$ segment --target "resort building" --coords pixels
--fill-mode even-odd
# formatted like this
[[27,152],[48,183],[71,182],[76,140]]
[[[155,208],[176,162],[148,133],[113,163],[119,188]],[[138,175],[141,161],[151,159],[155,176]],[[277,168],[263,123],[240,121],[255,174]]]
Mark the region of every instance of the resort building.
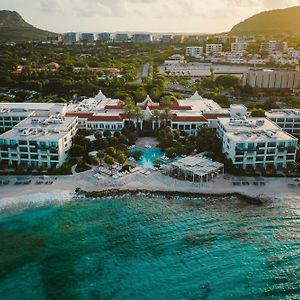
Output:
[[[148,96],[143,102],[137,103],[137,106],[143,114],[137,118],[133,115],[129,116],[124,109],[125,103],[118,99],[112,99],[108,98],[100,91],[95,98],[86,99],[78,104],[72,104],[68,106],[68,110],[66,116],[77,116],[79,120],[79,127],[84,129],[104,131],[106,130],[113,131],[120,131],[127,125],[131,123],[137,128],[147,132],[159,129],[162,124],[167,124],[173,129],[184,131],[189,134],[195,134],[199,128],[204,125],[217,128],[217,117],[229,117],[229,109],[222,109],[217,103],[212,100],[202,98],[197,92],[190,98],[174,101],[171,106],[167,107],[155,102]],[[167,108],[171,114],[165,119],[162,116]]]
[[242,82],[244,86],[249,85],[254,88],[256,87],[266,89],[300,89],[300,72],[296,70],[274,69],[260,69],[252,68],[248,72],[244,73]]
[[222,44],[206,44],[206,54],[210,54],[218,52],[222,52],[223,46]]
[[51,115],[55,115],[60,114],[58,115],[64,116],[67,109],[67,105],[62,103],[0,103],[0,133],[11,129],[15,126],[21,121],[25,119],[30,116],[40,116],[47,117]]
[[195,47],[186,47],[186,56],[192,56],[190,57],[200,58],[203,54],[203,47],[199,47],[193,46]]
[[257,169],[271,167],[282,169],[295,162],[297,149],[298,139],[283,131],[280,127],[270,120],[266,118],[250,118],[235,116],[233,113],[231,118],[218,118],[218,124],[217,135],[222,141],[222,149],[227,158],[231,160],[233,164],[242,169],[250,167]]
[[284,130],[291,134],[295,136],[300,136],[300,109],[273,109],[265,113],[266,117],[277,124],[280,127]]
[[77,131],[77,117],[62,117],[59,115],[53,115],[49,117],[41,117],[31,116],[21,122],[12,129],[0,135],[0,158],[1,162],[14,166],[21,165],[26,166],[39,167],[56,168],[61,166],[67,160],[69,151],[72,144],[72,139]]
[[177,160],[169,165],[165,168],[168,175],[179,179],[202,183],[207,182],[215,178],[220,175],[224,175],[224,164],[217,162],[215,162],[201,154],[199,154],[194,156],[190,156]]

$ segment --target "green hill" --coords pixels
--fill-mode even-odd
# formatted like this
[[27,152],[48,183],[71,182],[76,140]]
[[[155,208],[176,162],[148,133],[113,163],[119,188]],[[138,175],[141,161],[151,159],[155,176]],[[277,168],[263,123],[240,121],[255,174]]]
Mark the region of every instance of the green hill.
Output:
[[37,41],[44,40],[50,37],[58,36],[58,34],[42,30],[35,27],[25,21],[18,13],[14,11],[0,10],[0,42],[5,42],[12,41],[16,42],[33,41]]
[[285,9],[279,9],[263,12],[255,15],[236,25],[231,29],[230,34],[235,35],[257,35],[261,34],[270,35],[283,33],[290,34],[300,33],[300,6],[296,6]]

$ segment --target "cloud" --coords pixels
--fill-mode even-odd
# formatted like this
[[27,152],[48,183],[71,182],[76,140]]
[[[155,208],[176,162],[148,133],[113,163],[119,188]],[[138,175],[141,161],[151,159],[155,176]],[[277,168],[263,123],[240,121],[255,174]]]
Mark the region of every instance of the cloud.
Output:
[[75,31],[103,31],[128,30],[151,31],[190,32],[222,32],[228,30],[234,25],[242,20],[247,18],[254,14],[264,10],[300,5],[300,0],[188,0],[30,0],[26,1],[22,0],[0,0],[2,9],[18,10],[24,17],[36,26],[59,32],[74,30]]
[[192,0],[83,0],[40,0],[40,9],[43,13],[51,15],[71,15],[79,17],[91,17],[95,16],[112,17],[125,17],[132,16],[139,17],[146,16],[154,18],[166,18],[185,17],[195,15],[198,11],[200,16],[199,5]]
[[228,4],[233,6],[240,7],[251,7],[256,6],[264,9],[283,8],[296,5],[300,5],[300,0],[227,0]]

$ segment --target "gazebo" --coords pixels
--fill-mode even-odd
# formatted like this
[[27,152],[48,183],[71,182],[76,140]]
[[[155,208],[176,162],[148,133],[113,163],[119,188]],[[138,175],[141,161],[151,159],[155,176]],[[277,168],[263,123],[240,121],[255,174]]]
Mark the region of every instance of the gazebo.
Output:
[[194,182],[201,182],[199,183],[207,182],[211,180],[220,175],[224,175],[224,164],[217,162],[215,162],[208,158],[203,155],[205,154],[198,154],[200,155],[190,156],[178,160],[169,165],[168,171],[167,171],[170,176],[180,179]]

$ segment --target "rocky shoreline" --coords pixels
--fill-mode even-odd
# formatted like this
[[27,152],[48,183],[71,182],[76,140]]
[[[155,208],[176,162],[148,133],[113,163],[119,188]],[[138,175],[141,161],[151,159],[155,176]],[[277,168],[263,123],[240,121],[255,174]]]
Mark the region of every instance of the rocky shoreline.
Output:
[[249,204],[258,205],[262,205],[266,203],[267,199],[260,197],[249,196],[238,192],[226,193],[214,193],[194,192],[172,191],[163,191],[155,190],[155,191],[144,189],[131,190],[117,189],[110,189],[99,191],[87,191],[77,188],[75,191],[74,198],[83,196],[89,198],[102,198],[122,196],[126,194],[129,195],[135,195],[140,194],[156,196],[162,196],[167,198],[174,197],[178,197],[178,196],[195,198],[203,196],[210,198],[222,197],[231,197],[233,196],[238,198],[243,201],[247,202]]

